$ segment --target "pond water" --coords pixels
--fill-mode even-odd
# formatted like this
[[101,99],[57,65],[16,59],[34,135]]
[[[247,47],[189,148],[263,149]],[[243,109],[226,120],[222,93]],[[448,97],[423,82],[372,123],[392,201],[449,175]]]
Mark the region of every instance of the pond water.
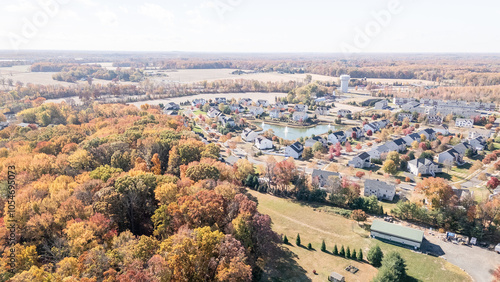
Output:
[[332,124],[326,125],[318,125],[314,127],[308,128],[302,128],[290,127],[278,125],[263,123],[257,123],[257,122],[253,124],[260,126],[264,130],[272,129],[275,135],[281,138],[289,140],[295,140],[301,137],[309,137],[314,134],[314,135],[318,135],[326,133],[330,130],[335,131],[343,129],[345,127]]

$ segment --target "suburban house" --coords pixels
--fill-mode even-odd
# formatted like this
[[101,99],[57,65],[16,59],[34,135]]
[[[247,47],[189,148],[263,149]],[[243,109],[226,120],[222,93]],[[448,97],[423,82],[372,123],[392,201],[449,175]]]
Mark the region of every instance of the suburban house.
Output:
[[334,132],[328,135],[328,142],[332,144],[341,143],[346,141],[346,136],[344,132],[345,131],[336,131],[338,132]]
[[406,135],[403,139],[407,145],[407,146],[411,146],[411,144],[415,141],[420,142],[421,139],[419,134],[415,133],[411,133],[413,134]]
[[248,112],[253,115],[255,116],[262,115],[260,114],[264,113],[264,109],[262,107],[258,106],[250,106],[252,107],[248,107]]
[[453,148],[452,148],[448,150],[437,155],[437,162],[441,164],[454,164],[452,163],[462,164],[463,162],[463,155],[462,155]]
[[374,133],[377,131],[378,131],[378,127],[373,123],[368,123],[364,125],[363,128],[364,131],[367,132],[370,130],[371,130],[373,134]]
[[165,105],[164,106],[164,110],[179,110],[180,108],[181,107],[177,104],[173,102],[170,102]]
[[258,135],[258,133],[254,131],[249,128],[245,128],[242,133],[241,136],[244,141],[249,142],[253,142]]
[[215,99],[215,103],[217,104],[222,104],[220,103],[225,104],[227,103],[227,101],[226,97],[216,97]]
[[221,125],[224,127],[228,126],[229,127],[233,127],[235,126],[235,122],[233,118],[225,115],[220,115],[219,118],[219,122],[221,122]]
[[360,168],[371,167],[371,158],[369,154],[365,152],[362,152],[348,162],[348,166],[356,168]]
[[218,109],[212,108],[207,112],[207,116],[210,118],[214,118],[221,115],[222,114]]
[[281,111],[278,109],[275,108],[270,111],[269,112],[269,116],[274,119],[279,119],[281,116]]
[[387,100],[384,99],[384,100],[379,101],[374,104],[374,108],[378,110],[382,110],[388,108],[388,104]]
[[372,149],[373,150],[368,151],[369,156],[370,154],[371,159],[381,159],[381,155],[384,153],[387,153],[391,151],[385,144],[384,144],[377,147]]
[[239,100],[239,104],[245,105],[247,106],[252,104],[252,99],[248,98],[242,98]]
[[434,163],[433,161],[426,158],[422,159],[415,159],[408,162],[408,171],[417,176],[420,175],[430,175],[435,176],[435,173],[441,172],[441,169],[440,169],[438,164]]
[[467,149],[471,149],[475,152],[474,148],[467,142],[463,142],[461,143],[456,145],[452,148],[454,149],[460,154],[463,156],[464,156]]
[[468,134],[468,138],[475,138],[480,136],[486,139],[491,138],[493,134],[493,132],[492,130],[484,129],[471,129]]
[[327,142],[323,137],[319,136],[315,136],[315,137],[307,139],[305,142],[304,148],[305,147],[313,147],[316,142],[320,142],[323,146],[326,146],[327,144]]
[[288,108],[287,107],[284,102],[277,102],[275,105],[276,108],[280,110],[284,110]]
[[193,105],[191,106],[199,106],[197,105],[203,106],[206,102],[206,100],[202,98],[198,98],[200,99],[196,99],[192,100],[191,104]]
[[239,111],[237,112],[242,112],[243,110],[243,109],[240,105],[240,104],[235,103],[230,105],[229,106],[229,107],[232,112]]
[[433,124],[438,125],[442,124],[443,118],[441,116],[437,115],[429,115],[427,116],[428,122],[429,124]]
[[259,106],[264,107],[268,107],[269,105],[269,104],[268,100],[259,99],[256,104]]
[[392,141],[386,142],[385,145],[392,151],[402,152],[406,150],[406,145],[405,141],[401,138],[399,138]]
[[260,135],[255,138],[254,143],[257,148],[261,150],[271,149],[273,148],[273,144],[271,140],[268,139],[261,135]]
[[318,115],[328,115],[329,112],[327,108],[325,107],[317,107],[315,111],[315,114]]
[[307,110],[307,105],[303,104],[297,104],[294,106],[294,110],[300,112],[306,112]]
[[455,126],[458,127],[472,128],[474,123],[473,119],[469,119],[457,118],[455,122]]
[[449,127],[445,124],[441,124],[439,125],[438,125],[434,127],[433,128],[434,131],[436,131],[436,133],[440,133],[444,136],[450,135],[449,134]]
[[399,106],[400,106],[407,103],[412,102],[416,100],[415,98],[408,98],[394,97],[393,99],[393,103]]
[[374,220],[371,227],[371,231],[370,236],[373,238],[377,238],[409,246],[415,249],[419,249],[420,248],[424,238],[424,233],[423,231],[384,221],[380,220]]
[[[364,130],[362,128],[358,127],[353,127],[347,130],[346,131],[346,135],[347,137],[351,137],[355,139],[358,139],[364,137]],[[355,135],[352,134],[355,133]]]
[[401,105],[402,110],[412,112],[421,104],[415,101],[411,101],[413,102],[409,102],[405,104]]
[[400,121],[404,121],[407,117],[410,122],[413,120],[413,114],[411,113],[399,113],[398,116],[398,120]]
[[312,182],[318,184],[320,188],[325,188],[323,187],[327,186],[331,187],[333,184],[333,179],[331,178],[335,178],[338,177],[338,179],[341,179],[341,175],[339,173],[335,172],[328,171],[316,169],[314,169],[312,173]]
[[302,156],[302,152],[303,154],[304,147],[301,143],[297,142],[296,142],[291,145],[286,147],[285,148],[285,157],[292,157],[295,159],[300,159]]
[[364,196],[367,197],[374,195],[380,200],[383,200],[381,199],[392,201],[395,195],[396,189],[396,187],[385,182],[378,180],[366,179],[364,183]]
[[309,118],[307,112],[295,111],[297,112],[294,112],[292,117],[293,121],[300,122],[304,122]]
[[348,114],[352,114],[353,113],[349,110],[345,109],[340,109],[337,111],[337,115],[342,116],[340,117],[344,117]]
[[469,140],[469,143],[475,151],[480,151],[484,150],[484,149],[486,145],[486,140],[483,136],[479,136],[475,138]]
[[433,129],[427,128],[427,129],[419,131],[417,134],[421,136],[422,134],[427,137],[425,138],[430,141],[437,139],[436,138],[436,133]]

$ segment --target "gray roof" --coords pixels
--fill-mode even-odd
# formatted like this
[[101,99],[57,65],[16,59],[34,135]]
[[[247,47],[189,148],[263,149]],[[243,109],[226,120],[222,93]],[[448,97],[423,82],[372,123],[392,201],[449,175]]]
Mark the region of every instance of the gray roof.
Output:
[[393,190],[395,193],[396,188],[395,186],[382,181],[369,179],[366,179],[364,183],[365,187],[366,190],[366,188],[375,189],[382,189]]
[[362,153],[361,153],[356,157],[358,157],[363,160],[369,159],[370,157],[370,155],[368,153],[364,152]]
[[315,177],[321,177],[325,179],[328,179],[329,176],[336,176],[340,177],[340,174],[337,172],[326,171],[324,170],[314,169],[312,175],[313,179]]
[[289,146],[289,147],[298,153],[301,153],[302,152],[304,148],[302,144],[298,142],[296,142]]
[[418,168],[422,166],[429,166],[427,165],[435,164],[434,162],[426,158],[422,159],[415,159],[408,162],[408,164],[410,164],[414,165]]
[[233,165],[241,158],[239,158],[235,156],[232,155],[228,156],[225,160],[225,162],[231,165]]
[[395,143],[399,146],[400,145],[406,144],[404,140],[401,138],[399,138],[392,141]]

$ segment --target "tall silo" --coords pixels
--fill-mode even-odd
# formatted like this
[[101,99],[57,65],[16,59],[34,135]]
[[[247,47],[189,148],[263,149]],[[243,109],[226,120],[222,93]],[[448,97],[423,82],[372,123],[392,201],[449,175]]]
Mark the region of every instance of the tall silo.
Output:
[[340,76],[341,84],[341,91],[344,93],[348,93],[348,86],[350,78],[350,75],[347,75],[345,74]]

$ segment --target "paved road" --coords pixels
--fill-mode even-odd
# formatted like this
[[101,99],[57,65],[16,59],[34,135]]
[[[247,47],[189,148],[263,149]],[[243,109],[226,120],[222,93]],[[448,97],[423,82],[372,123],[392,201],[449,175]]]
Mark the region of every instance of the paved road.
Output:
[[445,254],[441,256],[451,263],[461,268],[465,271],[477,282],[487,282],[492,281],[492,273],[496,267],[500,266],[500,254],[486,249],[475,246],[467,246],[454,244],[450,242],[445,242],[436,236],[433,236],[426,233],[425,237],[430,243],[434,244],[433,252],[439,254],[439,247]]

